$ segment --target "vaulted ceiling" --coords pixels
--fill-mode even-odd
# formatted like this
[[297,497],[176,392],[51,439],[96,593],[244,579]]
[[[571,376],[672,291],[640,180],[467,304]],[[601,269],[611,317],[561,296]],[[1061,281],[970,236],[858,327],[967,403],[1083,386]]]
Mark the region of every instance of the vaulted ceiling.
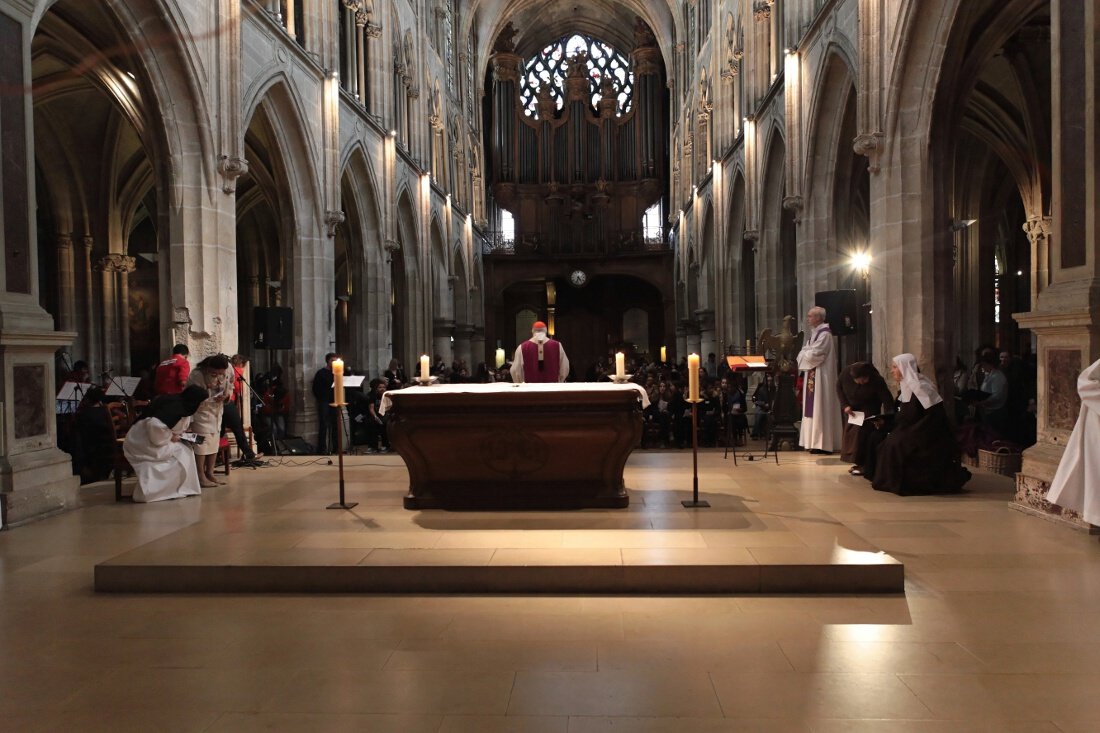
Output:
[[473,0],[467,21],[476,32],[479,44],[478,57],[486,60],[495,38],[509,21],[517,29],[516,50],[520,56],[527,57],[564,34],[577,31],[590,35],[611,44],[624,52],[629,52],[633,47],[634,17],[639,16],[645,20],[655,35],[665,60],[666,68],[672,68],[671,53],[674,41],[683,34],[676,27],[678,0]]

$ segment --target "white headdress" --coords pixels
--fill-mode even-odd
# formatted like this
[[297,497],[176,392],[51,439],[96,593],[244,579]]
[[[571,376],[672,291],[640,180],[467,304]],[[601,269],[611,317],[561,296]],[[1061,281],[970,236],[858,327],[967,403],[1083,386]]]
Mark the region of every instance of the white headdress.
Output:
[[894,357],[893,362],[901,372],[901,379],[900,386],[901,394],[900,398],[903,403],[908,403],[915,394],[921,405],[926,409],[943,401],[932,381],[919,372],[916,357],[908,352]]

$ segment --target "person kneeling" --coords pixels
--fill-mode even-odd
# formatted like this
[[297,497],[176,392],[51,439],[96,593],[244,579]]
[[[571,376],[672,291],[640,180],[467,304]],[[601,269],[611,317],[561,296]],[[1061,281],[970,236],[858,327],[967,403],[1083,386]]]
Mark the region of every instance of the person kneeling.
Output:
[[893,430],[875,449],[873,476],[868,476],[874,489],[904,495],[956,492],[969,480],[971,473],[960,464],[960,449],[951,430],[942,399],[930,380],[919,373],[916,358],[911,354],[902,354],[893,358],[892,372],[900,387],[899,406]]
[[142,418],[129,429],[123,444],[124,455],[133,468],[138,480],[133,496],[134,502],[152,502],[201,494],[196,463],[192,449],[181,440],[181,435],[190,424],[191,418],[208,397],[208,390],[191,384],[179,394],[159,396],[146,409]]

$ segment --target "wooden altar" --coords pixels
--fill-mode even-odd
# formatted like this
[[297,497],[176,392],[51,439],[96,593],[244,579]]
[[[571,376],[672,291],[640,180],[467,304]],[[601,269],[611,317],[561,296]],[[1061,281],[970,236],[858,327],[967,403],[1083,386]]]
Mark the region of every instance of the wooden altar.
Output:
[[629,501],[622,475],[628,456],[641,439],[644,391],[634,385],[592,384],[564,385],[527,385],[493,384],[419,387],[386,393],[383,408],[387,417],[390,443],[407,464],[411,483],[403,505],[408,509],[544,509],[625,508]]

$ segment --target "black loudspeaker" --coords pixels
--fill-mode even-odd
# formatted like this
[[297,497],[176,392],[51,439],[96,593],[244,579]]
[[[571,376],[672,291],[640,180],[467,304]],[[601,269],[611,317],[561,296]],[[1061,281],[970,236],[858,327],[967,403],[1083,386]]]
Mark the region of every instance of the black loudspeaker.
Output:
[[857,330],[857,304],[856,291],[852,289],[817,292],[815,296],[815,304],[826,310],[826,320],[833,335],[840,336],[854,334]]
[[288,437],[284,439],[277,440],[277,450],[279,455],[312,455],[314,451],[311,445],[301,438],[297,437]]
[[254,340],[253,346],[257,349],[280,350],[287,350],[292,349],[292,333],[293,325],[292,318],[293,312],[291,307],[255,307],[253,312]]

